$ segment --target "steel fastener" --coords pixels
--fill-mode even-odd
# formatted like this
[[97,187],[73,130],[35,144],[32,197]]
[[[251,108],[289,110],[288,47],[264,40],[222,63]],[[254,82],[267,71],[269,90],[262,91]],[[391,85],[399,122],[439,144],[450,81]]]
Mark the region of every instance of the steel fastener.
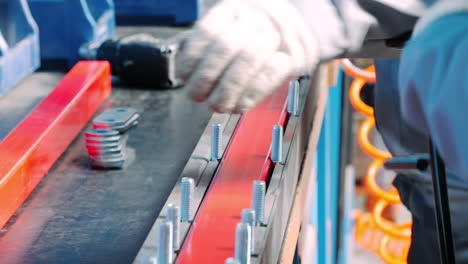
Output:
[[88,138],[99,138],[106,137],[117,136],[119,135],[118,131],[114,130],[106,129],[92,129],[85,132],[85,136]]
[[108,109],[94,118],[92,122],[93,128],[98,129],[111,129],[116,130],[121,133],[125,132],[132,127],[138,125],[140,115],[135,109],[131,108],[111,108],[113,109]]
[[283,135],[283,127],[280,125],[275,125],[272,130],[272,142],[271,159],[273,162],[278,163],[282,162],[282,155]]
[[296,115],[298,114],[299,102],[299,82],[298,80],[294,80],[289,82],[288,97],[288,113],[293,114],[291,115]]
[[125,159],[123,149],[124,144],[121,136],[118,131],[113,130],[109,129],[93,129],[85,132],[85,141],[86,147],[88,151],[88,156],[91,161],[92,166],[97,168],[112,169],[118,169],[123,167]]
[[184,177],[181,181],[181,221],[184,222],[188,222],[192,220],[193,216],[193,210],[194,192],[194,188],[195,186],[194,181],[192,178]]
[[249,224],[242,223],[238,223],[236,227],[235,250],[235,257],[239,262],[241,264],[250,264],[250,258],[251,230]]
[[173,247],[174,251],[179,249],[180,239],[180,209],[178,206],[171,204],[168,205],[167,214],[167,220],[171,222],[172,223],[173,233]]
[[256,223],[259,224],[263,224],[264,222],[264,213],[266,186],[265,182],[263,181],[254,181],[253,184],[253,192],[252,203],[252,207],[255,212]]
[[222,155],[222,125],[217,123],[213,124],[212,123],[211,143],[211,160],[216,160],[221,159]]
[[240,264],[239,261],[234,258],[228,258],[227,260],[226,258],[225,264]]
[[251,254],[253,255],[255,251],[255,225],[256,221],[255,212],[253,209],[244,209],[242,210],[241,221],[242,223],[249,224],[249,225],[251,229]]
[[173,259],[173,244],[172,239],[173,241],[172,234],[172,223],[168,221],[165,221],[158,224],[157,251],[157,263],[160,264],[168,264],[172,263]]

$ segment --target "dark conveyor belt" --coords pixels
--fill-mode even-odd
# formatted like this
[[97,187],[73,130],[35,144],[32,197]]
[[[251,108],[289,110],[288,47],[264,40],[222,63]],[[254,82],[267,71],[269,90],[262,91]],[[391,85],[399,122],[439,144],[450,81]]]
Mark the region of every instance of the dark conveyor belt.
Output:
[[[131,131],[127,146],[127,153],[131,162],[127,162],[128,166],[123,170],[103,171],[92,170],[89,165],[83,135],[76,139],[24,204],[0,235],[0,263],[43,264],[59,263],[63,264],[84,263],[131,263],[170,193],[200,137],[211,115],[206,105],[193,103],[187,100],[183,90],[159,91],[144,90],[115,85],[111,97],[105,104],[117,107],[126,106],[135,108],[141,112],[140,124]],[[41,72],[31,76],[12,92],[0,99],[0,138],[2,138],[59,82],[63,75]]]

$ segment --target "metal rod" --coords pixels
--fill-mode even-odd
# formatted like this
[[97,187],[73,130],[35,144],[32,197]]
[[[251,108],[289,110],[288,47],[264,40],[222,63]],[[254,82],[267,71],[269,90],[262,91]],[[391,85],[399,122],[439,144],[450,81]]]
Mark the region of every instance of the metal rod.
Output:
[[429,144],[431,161],[432,179],[434,191],[435,211],[439,243],[441,263],[447,264],[451,264],[455,263],[455,253],[454,249],[451,225],[448,191],[446,180],[445,165],[432,141],[430,141]]
[[413,170],[420,171],[425,171],[429,166],[429,155],[425,154],[421,154],[417,155],[404,157],[396,157],[390,158],[385,161],[384,166],[386,169],[393,170],[398,172],[402,172],[402,173]]

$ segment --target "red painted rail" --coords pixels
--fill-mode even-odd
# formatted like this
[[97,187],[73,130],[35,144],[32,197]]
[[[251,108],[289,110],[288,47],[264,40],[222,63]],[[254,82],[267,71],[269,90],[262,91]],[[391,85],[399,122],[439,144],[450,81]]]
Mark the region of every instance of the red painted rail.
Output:
[[224,263],[225,259],[234,255],[235,233],[236,224],[240,221],[241,209],[246,208],[251,208],[252,184],[253,180],[265,180],[272,164],[269,158],[271,145],[272,126],[279,124],[284,125],[288,114],[285,110],[288,86],[284,84],[272,95],[255,108],[243,116],[234,134],[229,146],[211,185],[195,218],[190,232],[184,243],[177,260],[178,264],[193,264]]
[[111,93],[110,68],[108,62],[78,62],[50,94],[0,143],[0,228],[3,227],[49,170],[88,121],[103,101]]

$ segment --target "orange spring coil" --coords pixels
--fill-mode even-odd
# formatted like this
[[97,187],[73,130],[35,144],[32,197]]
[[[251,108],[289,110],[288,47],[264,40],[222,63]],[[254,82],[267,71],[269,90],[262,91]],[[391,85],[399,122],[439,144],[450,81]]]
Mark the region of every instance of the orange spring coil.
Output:
[[362,89],[367,82],[376,82],[375,70],[373,66],[364,70],[354,66],[349,59],[341,59],[340,63],[344,71],[353,78],[355,78],[351,85],[349,93],[349,98],[352,105],[358,112],[368,117],[361,125],[358,132],[358,143],[362,150],[368,155],[374,158],[374,161],[369,165],[365,182],[367,188],[379,199],[373,209],[371,213],[356,213],[356,239],[366,248],[380,255],[383,260],[390,264],[405,264],[411,240],[411,222],[400,225],[398,225],[389,220],[383,218],[382,214],[385,208],[392,204],[401,203],[400,198],[397,190],[392,186],[390,190],[386,191],[379,187],[376,181],[377,173],[382,166],[385,160],[391,157],[390,153],[377,148],[369,141],[369,133],[375,126],[374,109],[362,101],[360,94]]

